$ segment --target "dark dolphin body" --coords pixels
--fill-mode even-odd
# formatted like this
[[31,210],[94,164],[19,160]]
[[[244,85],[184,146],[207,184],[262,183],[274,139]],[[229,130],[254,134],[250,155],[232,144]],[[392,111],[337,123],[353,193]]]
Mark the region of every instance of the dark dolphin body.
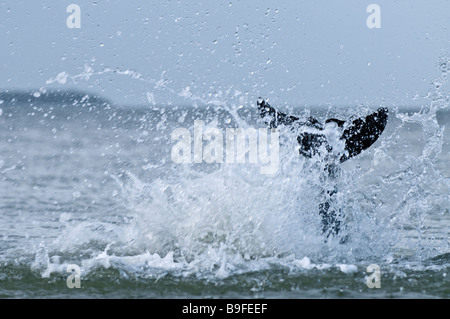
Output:
[[[299,153],[309,159],[315,155],[320,155],[324,161],[329,161],[330,157],[328,155],[332,153],[333,149],[326,137],[321,131],[324,131],[326,124],[332,122],[343,130],[340,139],[345,141],[345,152],[339,155],[339,162],[342,163],[351,158],[359,154],[373,144],[383,132],[387,123],[388,113],[388,108],[381,108],[365,117],[346,121],[332,118],[327,120],[323,123],[312,117],[302,120],[297,117],[279,112],[268,104],[265,100],[259,99],[257,105],[260,112],[260,116],[266,120],[267,125],[271,128],[275,128],[279,125],[291,126],[300,128],[305,126],[314,132],[303,132],[296,138],[300,146]],[[334,199],[337,195],[337,188],[335,184],[332,188],[324,189],[322,193],[325,197],[324,202],[319,205],[319,213],[322,219],[322,230],[327,239],[330,235],[338,235],[343,217],[343,214],[339,208],[334,207]],[[334,163],[330,162],[325,165],[325,173],[328,179],[332,181],[338,177],[339,167]],[[340,242],[346,242],[348,237],[342,237]],[[325,149],[327,154],[322,154]]]
[[[324,124],[332,122],[336,123],[340,127],[345,127],[341,137],[345,142],[345,147],[346,153],[339,158],[341,163],[369,148],[378,138],[384,130],[387,122],[388,112],[388,108],[379,108],[377,111],[363,118],[356,119],[346,125],[346,121],[331,118],[326,120]],[[257,104],[260,111],[261,117],[271,119],[268,123],[270,128],[274,128],[281,124],[282,125],[308,126],[319,130],[324,130],[324,125],[316,119],[312,117],[308,117],[305,122],[294,116],[287,115],[276,110],[263,100],[258,100]],[[326,139],[325,135],[312,133],[301,133],[297,139],[300,145],[300,154],[310,158],[319,152],[319,148],[324,144],[328,151],[332,150]]]

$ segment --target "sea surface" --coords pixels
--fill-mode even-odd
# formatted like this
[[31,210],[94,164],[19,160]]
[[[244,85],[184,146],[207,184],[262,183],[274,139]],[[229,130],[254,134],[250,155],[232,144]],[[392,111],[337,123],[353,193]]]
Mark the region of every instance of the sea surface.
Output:
[[[347,238],[344,244],[338,237],[324,238],[318,212],[324,185],[320,160],[312,160],[299,156],[296,137],[280,130],[279,166],[275,174],[261,174],[259,163],[174,163],[171,153],[177,141],[171,138],[174,129],[184,128],[193,134],[194,120],[201,120],[205,128],[217,128],[223,133],[228,128],[262,127],[254,102],[231,106],[225,101],[194,102],[183,105],[120,106],[85,93],[60,91],[56,93],[3,92],[0,96],[0,298],[448,298],[450,294],[450,137],[450,110],[446,96],[438,91],[432,92],[421,108],[385,104],[390,113],[386,130],[372,147],[341,165],[336,206],[345,215],[342,232]],[[328,117],[347,118],[367,115],[376,108],[363,106],[319,107],[297,105],[283,110],[301,117],[311,115],[323,120]],[[366,271],[369,265],[379,266],[379,288],[367,284],[375,282],[372,271]],[[78,275],[81,288],[69,288],[68,282],[75,283]]]

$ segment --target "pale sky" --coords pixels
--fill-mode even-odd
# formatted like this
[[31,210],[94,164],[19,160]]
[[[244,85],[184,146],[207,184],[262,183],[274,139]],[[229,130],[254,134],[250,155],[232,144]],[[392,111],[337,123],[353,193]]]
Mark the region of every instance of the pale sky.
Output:
[[[440,75],[438,68],[439,59],[450,54],[450,2],[442,0],[426,1],[364,1],[360,0],[324,1],[190,1],[31,1],[1,0],[0,5],[0,89],[31,89],[72,88],[96,92],[120,104],[152,104],[183,103],[188,104],[192,101],[178,95],[186,86],[194,96],[204,98],[223,90],[221,99],[230,101],[248,92],[248,102],[262,96],[277,104],[300,105],[353,105],[357,104],[378,105],[409,105],[415,103],[414,97],[427,95],[431,81]],[[70,29],[66,26],[67,6],[73,2],[81,7],[81,29]],[[373,2],[381,7],[381,29],[368,29],[366,7]],[[48,81],[63,72],[69,76],[64,84]],[[128,71],[128,75],[116,73],[112,70]],[[86,69],[84,76],[72,77],[80,74]],[[102,74],[88,74],[104,70]]]

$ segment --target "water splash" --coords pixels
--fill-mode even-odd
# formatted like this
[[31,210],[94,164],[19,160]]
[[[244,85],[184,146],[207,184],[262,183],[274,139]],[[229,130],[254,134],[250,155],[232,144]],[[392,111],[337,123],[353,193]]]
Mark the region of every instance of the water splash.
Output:
[[[334,204],[345,213],[345,232],[350,236],[347,244],[340,244],[338,239],[325,241],[322,234],[318,209],[323,191],[323,163],[299,157],[294,136],[283,135],[279,158],[283,159],[276,176],[264,176],[259,173],[258,168],[250,165],[178,165],[165,161],[147,168],[148,176],[138,176],[128,170],[112,176],[121,190],[123,209],[126,213],[126,220],[121,224],[98,222],[66,223],[65,231],[53,243],[50,254],[67,255],[69,259],[82,252],[82,263],[87,270],[102,267],[127,267],[148,275],[170,273],[218,278],[276,267],[289,267],[305,269],[335,267],[349,271],[354,269],[352,263],[375,261],[388,264],[399,259],[423,260],[441,254],[448,253],[448,233],[437,233],[433,223],[437,218],[449,223],[449,180],[438,165],[444,142],[444,127],[437,122],[437,112],[448,109],[449,98],[441,90],[447,82],[448,64],[445,59],[440,62],[441,76],[436,80],[421,109],[410,114],[395,107],[383,137],[366,152],[344,164],[337,185],[338,192]],[[189,123],[198,116],[223,128],[230,124],[245,128],[251,124],[241,111],[246,110],[241,106],[254,104],[249,95],[232,88],[212,94],[196,94],[188,87],[178,91],[157,80],[147,80],[139,73],[107,69],[97,72],[88,67],[82,74],[73,76],[65,74],[55,79],[87,80],[108,73],[129,76],[134,80],[152,84],[154,90],[151,94],[152,109],[162,115],[146,124],[156,128],[140,127],[153,133],[159,138],[177,126]],[[167,90],[193,104],[193,111],[163,110],[154,105],[158,89]],[[41,253],[36,256],[36,265],[43,265]],[[363,113],[354,108],[350,113]],[[219,117],[234,120],[219,121]]]

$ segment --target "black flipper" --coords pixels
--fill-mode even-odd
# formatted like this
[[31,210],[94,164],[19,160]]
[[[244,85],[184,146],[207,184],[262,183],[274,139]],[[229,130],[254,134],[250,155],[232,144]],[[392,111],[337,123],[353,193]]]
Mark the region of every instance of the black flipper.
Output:
[[[383,132],[387,122],[388,112],[388,108],[379,108],[377,111],[363,118],[359,118],[354,120],[346,126],[346,121],[331,118],[326,120],[324,124],[332,122],[336,123],[338,127],[344,128],[341,138],[345,140],[345,147],[346,153],[340,157],[340,163],[344,162],[348,159],[360,153],[371,146]],[[281,125],[294,125],[311,127],[320,130],[324,130],[324,125],[320,123],[317,119],[310,117],[303,122],[297,117],[284,114],[271,107],[268,103],[261,99],[257,103],[262,118],[269,119],[267,123],[271,129]],[[299,152],[304,156],[310,158],[319,153],[322,144],[328,152],[332,152],[332,148],[329,144],[324,134],[316,133],[301,133],[297,138],[300,148]]]
[[269,105],[265,100],[259,99],[257,102],[258,109],[260,110],[260,116],[268,120],[267,124],[268,124],[270,128],[275,128],[279,125],[290,125],[294,124],[301,125],[305,125],[319,129],[323,129],[323,127],[319,121],[313,117],[309,117],[305,122],[301,122],[299,118],[294,116],[284,114],[278,111]]
[[388,108],[379,108],[377,111],[367,116],[363,119],[359,118],[353,121],[344,131],[341,139],[345,139],[346,143],[345,149],[347,150],[348,154],[344,154],[340,159],[340,163],[360,153],[371,146],[383,132],[387,123],[388,113]]

